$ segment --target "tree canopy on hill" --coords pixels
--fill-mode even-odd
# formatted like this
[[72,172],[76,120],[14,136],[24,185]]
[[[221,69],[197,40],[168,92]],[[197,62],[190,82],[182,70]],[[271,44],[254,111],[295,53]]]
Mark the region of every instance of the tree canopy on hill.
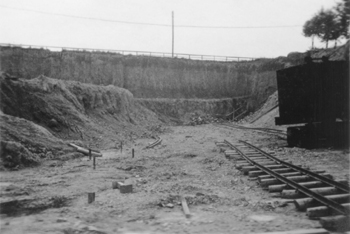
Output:
[[317,37],[321,39],[321,41],[326,43],[326,48],[328,48],[328,42],[335,40],[335,46],[339,38],[349,38],[349,32],[348,30],[349,26],[350,4],[350,0],[342,0],[342,2],[337,3],[337,5],[331,9],[325,10],[323,8],[309,20],[305,22],[303,28],[303,32],[304,36],[312,38],[312,49],[314,46],[314,37]]

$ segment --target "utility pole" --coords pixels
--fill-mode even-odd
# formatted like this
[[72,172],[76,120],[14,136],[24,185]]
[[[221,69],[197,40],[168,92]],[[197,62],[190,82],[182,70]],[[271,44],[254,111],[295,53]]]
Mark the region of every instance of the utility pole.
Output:
[[172,57],[174,57],[174,13],[172,10]]

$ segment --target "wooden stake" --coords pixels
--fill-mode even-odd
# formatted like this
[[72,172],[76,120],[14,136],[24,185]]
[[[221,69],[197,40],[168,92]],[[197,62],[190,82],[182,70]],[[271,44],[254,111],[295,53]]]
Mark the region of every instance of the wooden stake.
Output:
[[132,158],[134,158],[134,149],[132,149]]
[[91,160],[91,155],[92,157],[91,153],[91,149],[89,149],[89,160]]
[[121,141],[120,144],[121,154],[123,150],[123,141]]
[[88,202],[89,204],[95,201],[95,193],[94,192],[92,193],[88,193]]
[[94,154],[93,156],[93,168],[95,171],[96,167],[96,158]]
[[181,202],[183,210],[185,214],[186,218],[190,218],[191,217],[191,213],[190,212],[185,198],[183,197],[181,197]]

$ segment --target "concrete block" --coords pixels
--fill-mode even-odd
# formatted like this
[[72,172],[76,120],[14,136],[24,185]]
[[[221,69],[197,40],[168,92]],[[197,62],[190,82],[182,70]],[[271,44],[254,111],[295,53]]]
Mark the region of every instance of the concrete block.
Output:
[[132,193],[132,184],[126,184],[120,183],[119,187],[120,193]]

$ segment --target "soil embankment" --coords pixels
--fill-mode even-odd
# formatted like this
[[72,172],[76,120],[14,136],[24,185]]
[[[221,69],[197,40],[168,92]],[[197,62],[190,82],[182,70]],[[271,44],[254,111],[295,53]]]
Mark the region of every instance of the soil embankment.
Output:
[[[34,155],[35,160],[41,158],[47,158],[47,150],[54,158],[69,152],[58,152],[57,148],[64,149],[66,144],[65,140],[74,141],[95,148],[113,148],[122,141],[130,141],[143,136],[152,136],[154,130],[161,123],[155,113],[135,102],[132,94],[127,90],[113,86],[99,86],[71,81],[63,81],[41,76],[32,80],[20,79],[13,80],[2,77],[0,81],[0,90],[1,98],[0,107],[2,112],[1,117],[1,130],[3,151],[7,149],[8,142],[14,142],[22,145],[11,150],[16,152],[16,148],[24,148]],[[14,166],[21,164],[14,152],[1,153],[3,161],[7,161]]]

